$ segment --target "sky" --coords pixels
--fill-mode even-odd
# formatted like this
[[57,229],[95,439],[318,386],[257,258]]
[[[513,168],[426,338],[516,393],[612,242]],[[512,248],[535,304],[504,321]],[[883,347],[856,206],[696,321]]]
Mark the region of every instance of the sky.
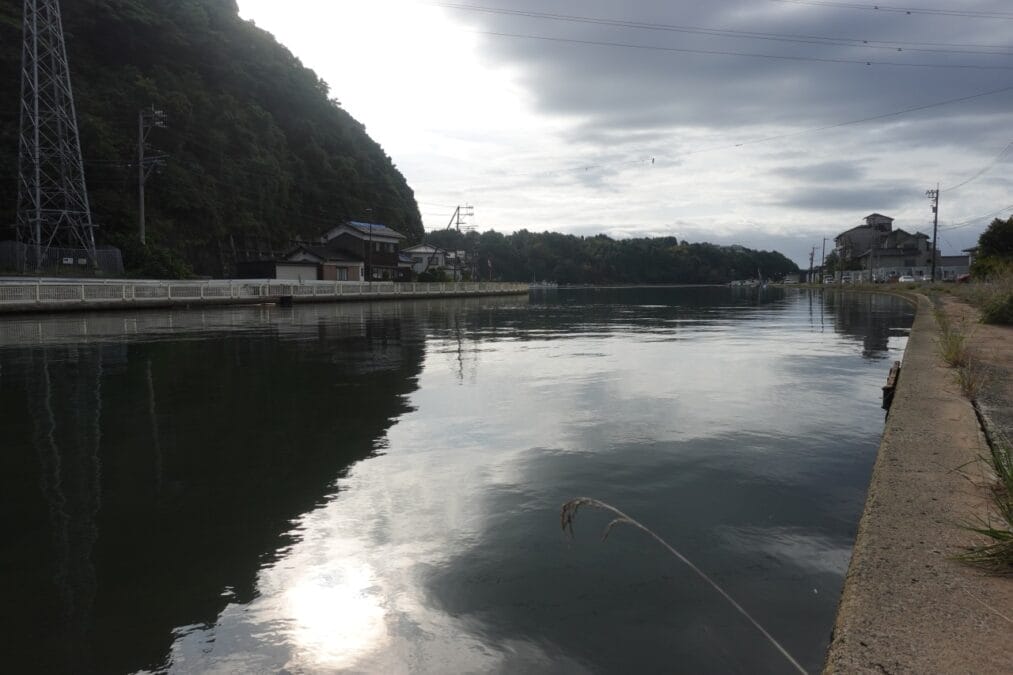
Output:
[[483,231],[548,230],[581,235],[658,236],[779,250],[804,266],[814,245],[818,261],[823,243],[875,211],[893,217],[898,228],[932,234],[932,207],[924,192],[940,186],[939,249],[948,255],[972,245],[994,217],[1013,215],[1013,6],[1006,0],[901,0],[894,6],[815,0],[507,0],[425,1],[238,0],[242,16],[270,32],[330,85],[332,94],[384,149],[414,189],[427,231],[446,228],[457,205],[475,207],[467,224]]

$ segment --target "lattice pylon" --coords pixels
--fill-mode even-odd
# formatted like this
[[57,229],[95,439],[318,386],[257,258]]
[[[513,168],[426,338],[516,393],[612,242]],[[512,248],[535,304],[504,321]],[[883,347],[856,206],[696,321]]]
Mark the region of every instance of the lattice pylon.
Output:
[[19,241],[27,244],[25,268],[40,270],[45,266],[51,247],[62,247],[85,250],[92,266],[96,265],[94,226],[91,217],[69,68],[58,0],[24,0],[24,30],[19,158],[19,195],[16,227]]

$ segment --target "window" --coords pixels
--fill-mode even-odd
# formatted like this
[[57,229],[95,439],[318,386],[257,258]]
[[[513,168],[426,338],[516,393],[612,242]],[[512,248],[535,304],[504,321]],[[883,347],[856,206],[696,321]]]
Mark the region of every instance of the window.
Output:
[[340,268],[337,270],[338,274],[338,281],[348,281],[348,268]]
[[381,251],[381,243],[379,242],[374,242],[374,251],[379,252]]

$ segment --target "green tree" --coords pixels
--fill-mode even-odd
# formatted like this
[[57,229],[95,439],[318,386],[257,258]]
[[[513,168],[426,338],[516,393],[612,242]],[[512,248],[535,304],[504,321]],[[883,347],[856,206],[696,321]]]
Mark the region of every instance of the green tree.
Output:
[[971,271],[976,277],[983,278],[1013,272],[1013,215],[1005,220],[996,218],[979,237],[977,256]]

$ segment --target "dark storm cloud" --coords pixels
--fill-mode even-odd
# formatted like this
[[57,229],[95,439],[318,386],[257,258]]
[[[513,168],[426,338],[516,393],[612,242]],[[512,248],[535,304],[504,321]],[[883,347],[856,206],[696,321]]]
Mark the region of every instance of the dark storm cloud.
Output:
[[866,172],[866,168],[853,161],[833,161],[815,164],[783,166],[772,172],[783,177],[815,183],[832,183],[842,181],[854,181],[863,177]]
[[[783,59],[662,51],[547,41],[521,37],[486,36],[486,49],[498,60],[521,65],[525,80],[543,111],[583,117],[589,127],[608,129],[658,129],[685,125],[721,128],[769,124],[813,124],[836,122],[1013,85],[1013,61],[1011,57],[911,51],[937,47],[904,45],[904,51],[824,44],[800,44],[758,39],[741,39],[655,30],[636,30],[568,21],[555,21],[510,15],[455,12],[481,30],[507,34],[642,45],[673,49],[762,54]],[[538,2],[510,3],[508,8],[670,25],[711,27],[754,32],[891,41],[1009,45],[1003,21],[932,17],[852,11],[751,0],[704,3],[683,1],[641,0],[619,4],[602,0],[578,2]],[[966,107],[978,111],[1004,112],[1010,108],[1013,94],[978,99]],[[909,64],[989,66],[991,70],[913,67]],[[874,65],[797,61],[793,58],[869,61]],[[977,3],[975,9],[1005,9],[1004,0]],[[953,114],[949,109],[923,113],[923,118]],[[888,62],[904,65],[875,65]]]
[[870,212],[891,209],[906,205],[922,197],[924,190],[917,186],[859,187],[810,187],[789,192],[776,202],[782,206],[804,209],[847,212],[866,210]]

